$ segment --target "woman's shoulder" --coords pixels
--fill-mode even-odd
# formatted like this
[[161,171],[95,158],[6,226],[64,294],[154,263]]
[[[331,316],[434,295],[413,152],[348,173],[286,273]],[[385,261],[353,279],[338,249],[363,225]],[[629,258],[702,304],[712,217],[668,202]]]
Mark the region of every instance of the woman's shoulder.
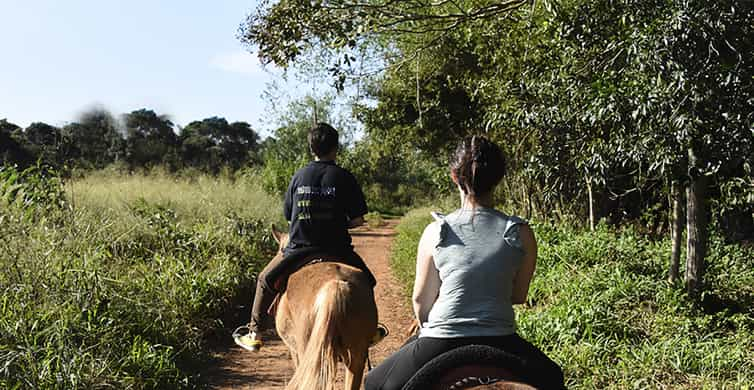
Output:
[[510,215],[498,210],[491,211],[497,220],[497,229],[502,229],[504,239],[512,246],[521,248],[522,244],[522,235],[527,236],[530,234],[529,223],[526,219],[516,215]]
[[425,235],[438,233],[441,229],[443,224],[446,224],[446,219],[448,216],[438,212],[430,212],[433,219],[430,223],[428,223],[424,230],[423,234]]
[[419,242],[420,250],[424,249],[428,251],[430,250],[439,244],[442,228],[444,224],[442,220],[435,220],[427,224],[425,227]]
[[502,211],[495,209],[486,209],[493,215],[505,223],[509,226],[516,225],[528,225],[528,221],[520,216],[508,214]]

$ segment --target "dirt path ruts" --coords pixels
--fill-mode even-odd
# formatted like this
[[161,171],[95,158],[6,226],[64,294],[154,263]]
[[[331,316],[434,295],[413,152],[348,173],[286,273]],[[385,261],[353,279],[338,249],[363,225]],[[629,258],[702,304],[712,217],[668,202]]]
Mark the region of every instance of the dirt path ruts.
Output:
[[[389,257],[394,235],[395,220],[388,220],[385,226],[377,229],[360,228],[352,231],[353,243],[356,250],[366,262],[374,274],[378,282],[375,293],[379,314],[379,321],[387,326],[391,332],[390,336],[370,350],[371,364],[376,365],[401,346],[404,340],[405,332],[412,320],[411,309],[408,301],[402,294],[402,289],[391,272],[389,265]],[[225,347],[216,353],[217,364],[206,372],[205,382],[215,389],[246,389],[265,390],[282,389],[294,371],[287,348],[280,340],[272,336],[268,340],[264,348],[258,353],[249,353],[235,346],[229,336]],[[339,377],[342,382],[342,365]]]

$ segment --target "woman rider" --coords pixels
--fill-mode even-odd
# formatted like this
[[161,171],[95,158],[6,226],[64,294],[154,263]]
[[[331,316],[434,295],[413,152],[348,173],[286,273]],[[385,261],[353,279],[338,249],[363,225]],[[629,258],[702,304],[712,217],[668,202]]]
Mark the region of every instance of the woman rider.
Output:
[[460,190],[461,207],[454,212],[428,225],[420,240],[417,255],[416,276],[413,293],[413,308],[420,325],[419,334],[367,375],[365,385],[366,390],[399,390],[426,363],[438,355],[463,345],[478,344],[493,346],[520,358],[525,372],[519,373],[526,382],[543,389],[564,389],[564,379],[560,367],[534,346],[517,335],[512,304],[524,304],[535,267],[537,252],[536,240],[532,231],[525,221],[493,209],[493,190],[505,175],[505,159],[499,147],[482,136],[465,138],[457,148],[450,165],[451,178]]

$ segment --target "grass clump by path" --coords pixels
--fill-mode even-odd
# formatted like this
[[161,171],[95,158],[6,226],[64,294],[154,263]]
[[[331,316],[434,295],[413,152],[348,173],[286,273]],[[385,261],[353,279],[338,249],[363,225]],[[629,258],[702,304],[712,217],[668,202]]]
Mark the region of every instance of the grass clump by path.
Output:
[[393,244],[390,262],[391,267],[394,274],[404,288],[405,295],[410,298],[412,292],[415,275],[416,254],[418,244],[425,227],[433,220],[430,214],[433,208],[421,208],[412,210],[405,214],[396,228],[397,235]]
[[381,214],[377,211],[373,211],[368,213],[364,217],[367,226],[372,229],[376,229],[381,227],[385,225],[385,221]]
[[[614,229],[601,225],[593,232],[548,224],[532,223],[539,245],[538,267],[530,289],[528,305],[516,306],[519,334],[539,347],[563,367],[568,387],[576,389],[610,388],[623,389],[688,388],[741,389],[754,384],[754,248],[726,244],[715,238],[711,241],[706,278],[709,287],[699,303],[685,295],[680,286],[673,286],[666,282],[666,270],[670,255],[670,242],[649,240],[630,228]],[[416,248],[423,229],[432,219],[427,208],[408,213],[397,228],[398,232],[392,255],[392,267],[409,294],[413,283]]]
[[251,180],[228,180],[201,176],[190,180],[158,176],[106,176],[97,174],[67,184],[65,192],[66,204],[50,212],[44,203],[0,202],[0,388],[69,389],[109,388],[160,389],[200,387],[199,366],[205,361],[207,342],[237,323],[224,324],[223,320],[239,299],[245,301],[250,297],[238,295],[249,289],[255,275],[276,248],[268,233],[280,204],[263,193]]

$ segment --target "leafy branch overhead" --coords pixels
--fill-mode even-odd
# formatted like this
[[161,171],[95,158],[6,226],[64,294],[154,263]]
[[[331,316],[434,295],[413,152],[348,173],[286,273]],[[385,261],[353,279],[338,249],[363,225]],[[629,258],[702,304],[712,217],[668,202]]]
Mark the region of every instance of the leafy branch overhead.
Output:
[[[266,0],[240,25],[239,38],[246,44],[255,48],[263,63],[273,63],[278,66],[285,67],[308,50],[316,48],[345,49],[354,49],[367,38],[384,43],[399,37],[449,32],[469,22],[500,17],[527,4],[530,0],[484,1],[441,0],[435,1],[409,0],[360,0],[342,1],[283,0],[273,4]],[[354,58],[345,53],[343,61],[347,67]]]

